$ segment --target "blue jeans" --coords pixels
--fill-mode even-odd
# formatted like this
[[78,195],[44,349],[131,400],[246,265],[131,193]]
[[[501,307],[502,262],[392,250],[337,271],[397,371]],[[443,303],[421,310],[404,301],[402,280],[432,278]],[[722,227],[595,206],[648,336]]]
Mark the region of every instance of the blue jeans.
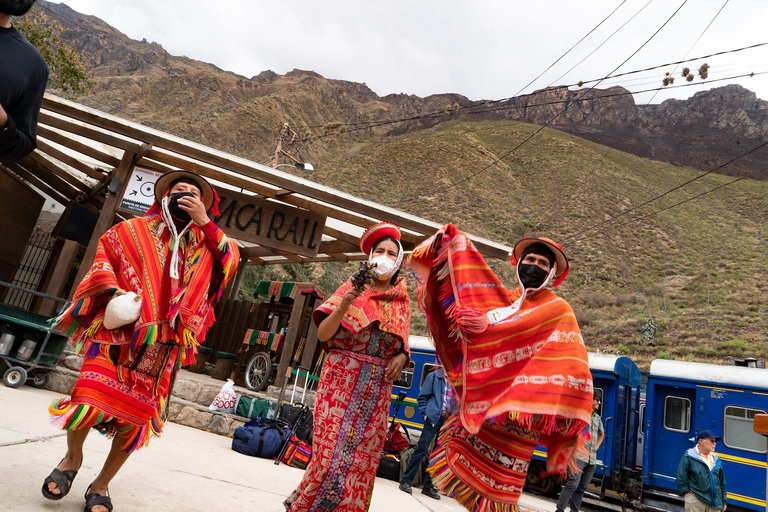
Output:
[[[434,426],[429,419],[425,419],[424,427],[417,445],[410,459],[407,467],[402,477],[401,482],[411,484],[417,472],[421,467],[422,461],[425,457],[428,461],[428,455],[427,451],[431,442],[442,426],[445,418],[441,417]],[[428,472],[424,478],[422,488],[428,488],[433,487],[431,477]]]
[[579,474],[574,473],[569,470],[567,480],[562,489],[556,507],[557,512],[564,512],[566,506],[570,505],[571,512],[578,512],[581,506],[584,493],[590,485],[593,476],[597,466],[577,459],[576,463],[578,468],[583,471]]

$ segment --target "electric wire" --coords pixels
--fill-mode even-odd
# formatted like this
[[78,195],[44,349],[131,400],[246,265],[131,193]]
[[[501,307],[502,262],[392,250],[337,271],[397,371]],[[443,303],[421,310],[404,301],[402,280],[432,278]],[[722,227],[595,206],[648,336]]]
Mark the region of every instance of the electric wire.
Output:
[[[430,194],[439,193],[459,185],[479,175],[503,160],[508,156],[516,151],[551,124],[571,107],[575,103],[568,103],[566,106],[516,146],[512,149],[479,170],[449,185],[428,191],[423,192],[410,197],[395,201],[394,202],[399,203],[408,201],[419,198],[426,194]],[[689,0],[684,0],[680,5],[666,21],[639,47],[628,57],[612,70],[608,75],[613,73],[625,64],[637,54],[643,48],[666,26],[683,7]],[[597,82],[591,88],[586,91],[582,96],[587,94],[601,83]]]
[[684,182],[635,206],[629,208],[596,224],[588,227],[566,237],[566,240],[571,240],[578,236],[593,230],[624,216],[640,208],[656,201],[685,186],[719,170],[724,168],[732,163],[757,151],[768,145],[768,140],[750,150],[719,165],[714,168]]

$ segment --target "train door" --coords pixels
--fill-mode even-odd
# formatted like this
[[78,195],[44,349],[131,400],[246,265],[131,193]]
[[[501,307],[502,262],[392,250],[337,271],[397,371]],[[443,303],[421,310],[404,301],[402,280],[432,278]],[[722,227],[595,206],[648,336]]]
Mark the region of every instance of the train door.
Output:
[[639,412],[638,410],[639,417],[637,429],[637,437],[636,462],[636,468],[639,469],[642,467],[643,454],[644,446],[645,424],[645,413],[646,403],[642,402],[639,407]]
[[657,384],[654,395],[653,403],[646,406],[655,408],[651,416],[646,409],[646,418],[650,418],[652,425],[646,425],[645,434],[652,433],[652,439],[646,438],[645,443],[650,453],[649,475],[651,485],[657,486],[669,489],[676,489],[676,474],[678,465],[683,452],[693,446],[691,439],[695,436],[693,421],[693,409],[695,402],[695,389],[680,387],[666,386]]

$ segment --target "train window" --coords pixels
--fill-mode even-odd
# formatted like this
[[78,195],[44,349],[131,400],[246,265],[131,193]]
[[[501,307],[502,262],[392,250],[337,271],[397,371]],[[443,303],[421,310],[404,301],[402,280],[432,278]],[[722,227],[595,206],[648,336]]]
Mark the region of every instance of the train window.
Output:
[[604,390],[601,388],[594,388],[593,395],[594,399],[600,400],[600,405],[598,411],[598,413],[602,418],[604,406]]
[[671,396],[666,396],[664,403],[663,425],[666,430],[686,433],[690,432],[691,414],[691,401],[686,398]]
[[422,368],[421,377],[420,376],[419,390],[422,387],[425,380],[429,373],[431,373],[435,368],[435,364],[433,363],[425,363]]
[[398,379],[393,382],[393,386],[408,389],[412,388],[415,364],[412,360],[407,367],[403,369]]
[[766,437],[755,433],[753,429],[755,414],[765,414],[766,411],[733,406],[726,406],[724,412],[723,443],[730,448],[743,450],[758,453],[766,453],[767,449]]

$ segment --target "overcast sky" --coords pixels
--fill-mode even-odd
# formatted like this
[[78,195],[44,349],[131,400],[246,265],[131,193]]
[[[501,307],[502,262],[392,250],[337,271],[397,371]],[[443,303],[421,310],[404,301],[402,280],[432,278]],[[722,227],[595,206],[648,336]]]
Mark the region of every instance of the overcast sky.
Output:
[[[680,0],[519,0],[407,0],[351,1],[293,0],[282,1],[234,0],[216,2],[195,0],[66,0],[74,10],[99,17],[132,38],[159,42],[169,53],[202,60],[250,78],[268,68],[282,75],[295,68],[315,71],[325,77],[366,83],[377,94],[403,93],[424,96],[440,93],[459,93],[473,100],[505,98],[516,94],[617,8],[614,14],[551,69],[523,92],[528,92],[551,85],[572,84],[606,76],[643,45],[684,2]],[[667,25],[644,47],[616,72],[625,72],[767,42],[768,1],[751,0],[688,0]],[[684,98],[704,89],[738,82],[768,100],[768,73],[768,50],[768,46],[686,63],[694,72],[704,62],[710,65],[709,79],[700,85],[635,95],[637,103],[658,103],[670,97]],[[666,71],[677,77],[673,87],[686,83],[674,65],[652,71],[604,81],[599,87],[620,84],[634,91],[660,87]],[[756,77],[714,81],[753,72]],[[724,4],[723,10],[696,44],[693,45]]]

